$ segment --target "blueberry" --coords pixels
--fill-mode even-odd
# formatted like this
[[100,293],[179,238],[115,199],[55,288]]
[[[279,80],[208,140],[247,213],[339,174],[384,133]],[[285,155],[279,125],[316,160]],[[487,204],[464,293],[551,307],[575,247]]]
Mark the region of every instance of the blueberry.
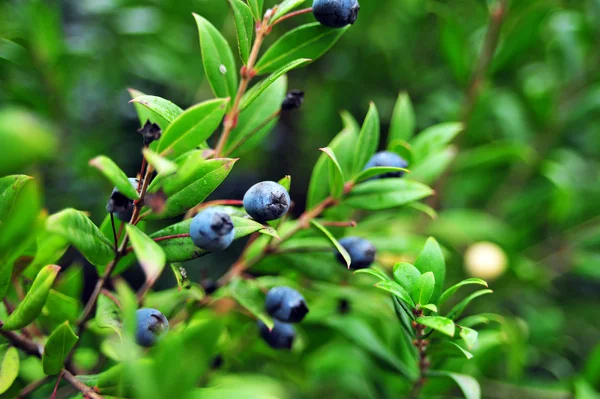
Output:
[[[372,264],[375,259],[376,250],[372,243],[365,239],[358,237],[345,237],[338,241],[351,257],[351,262],[350,269],[360,269],[367,268]],[[345,262],[339,251],[336,255],[339,262],[345,265]]]
[[265,181],[256,184],[249,189],[245,194],[243,198],[243,204],[246,211],[251,217],[258,221],[263,222],[271,220],[276,220],[288,212],[291,200],[286,189],[278,183],[270,181]]
[[136,342],[141,346],[148,347],[154,346],[161,337],[169,331],[169,323],[166,317],[158,310],[150,308],[143,308],[136,311],[137,328],[136,329]]
[[266,309],[269,314],[280,321],[288,323],[296,323],[301,321],[309,311],[308,307],[304,298],[300,293],[293,289],[288,287],[273,287],[267,294],[265,304]]
[[[126,196],[119,192],[115,186],[107,204],[106,208],[109,213],[114,213],[116,217],[120,220],[125,222],[129,222],[133,214],[134,205],[132,200],[126,197]],[[129,178],[129,181],[136,190],[137,190],[139,182],[138,178]]]
[[[373,155],[364,168],[366,169],[374,167],[396,167],[405,168],[409,165],[404,159],[397,154],[392,152],[387,151],[383,151],[377,153]],[[403,176],[404,172],[400,171],[398,172],[392,172],[379,175],[375,177],[375,179],[388,178],[398,178]]]
[[303,103],[304,97],[304,92],[300,90],[292,90],[287,93],[285,98],[281,105],[282,110],[288,110],[299,109]]
[[234,239],[235,233],[235,229],[232,220],[228,214],[215,208],[208,208],[197,214],[193,219],[190,225],[190,236],[195,245],[207,251],[221,251],[229,247]]
[[313,5],[313,13],[316,19],[323,25],[334,28],[341,28],[349,24],[353,24],[357,19],[360,8],[359,4],[357,0],[314,0]]
[[261,337],[274,349],[291,349],[292,347],[295,336],[295,332],[293,325],[274,320],[274,325],[272,330],[269,330],[267,326],[263,322],[259,320],[258,325]]

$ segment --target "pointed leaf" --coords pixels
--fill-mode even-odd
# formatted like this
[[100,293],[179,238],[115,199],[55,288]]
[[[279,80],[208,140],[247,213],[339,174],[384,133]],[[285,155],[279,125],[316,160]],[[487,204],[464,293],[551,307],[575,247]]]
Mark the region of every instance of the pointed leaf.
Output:
[[310,223],[323,233],[332,243],[343,258],[346,263],[347,267],[350,268],[351,260],[350,256],[344,248],[326,228],[314,219]]
[[248,0],[248,3],[255,21],[259,22],[263,19],[263,15],[262,13],[264,0]]
[[392,281],[390,277],[381,270],[375,267],[375,266],[371,266],[373,267],[363,269],[359,269],[354,271],[354,274],[368,274],[374,276],[378,278],[382,281]]
[[20,363],[19,353],[15,347],[10,347],[4,351],[3,351],[1,360],[0,361],[0,394],[4,393],[11,387],[13,383],[19,375]]
[[432,329],[440,332],[451,337],[453,337],[455,333],[455,326],[454,322],[450,319],[445,317],[437,316],[421,316],[416,319],[417,323],[424,325]]
[[73,332],[68,322],[65,322],[54,330],[46,342],[42,359],[43,370],[46,375],[55,375],[60,373],[65,366],[65,361],[68,355],[78,340],[79,337]]
[[438,305],[442,305],[447,300],[460,288],[467,285],[471,285],[475,284],[478,285],[482,285],[488,287],[487,282],[481,279],[477,278],[468,278],[452,286],[443,292],[439,299],[437,303]]
[[433,220],[437,219],[438,216],[436,210],[429,206],[423,203],[419,202],[415,202],[408,204],[408,207],[412,208],[421,212],[422,212],[428,216]]
[[265,324],[270,329],[272,329],[274,324],[270,316],[266,313],[264,304],[265,296],[255,281],[251,280],[235,279],[229,285],[230,294],[237,302]]
[[159,173],[164,176],[172,174],[177,171],[177,165],[153,151],[147,148],[142,151],[144,156],[150,165]]
[[430,156],[443,150],[445,146],[451,142],[464,128],[463,124],[461,123],[450,122],[436,125],[429,128],[418,134],[411,142],[414,158],[413,162],[418,163]]
[[195,148],[199,146],[210,137],[220,124],[226,111],[227,104],[230,100],[227,98],[222,98],[203,102],[188,109],[172,122],[163,134],[159,142],[158,151],[163,155],[167,155],[170,157],[175,157]]
[[432,272],[426,272],[419,276],[413,287],[413,298],[417,305],[421,305],[428,304],[433,292],[435,283],[435,278]]
[[364,120],[354,151],[353,175],[358,175],[376,151],[379,143],[380,131],[380,124],[378,111],[374,103],[370,103],[369,110]]
[[83,213],[74,209],[69,208],[48,217],[46,221],[46,229],[51,232],[61,236],[67,240],[79,250],[86,258],[89,262],[98,267],[103,267],[111,261],[114,257],[114,251],[113,246],[104,236],[91,220]]
[[392,281],[381,281],[377,283],[376,282],[375,287],[376,287],[391,293],[410,306],[411,308],[415,306],[414,302],[408,292],[401,286],[397,283]]
[[354,178],[354,182],[359,183],[367,180],[373,177],[388,173],[393,173],[397,172],[410,173],[408,169],[396,167],[386,167],[380,166],[378,167],[374,167],[366,169],[362,171]]
[[394,140],[409,140],[414,135],[415,129],[415,117],[413,107],[410,99],[407,93],[400,93],[396,102],[392,116],[388,137],[388,149],[392,149],[390,147]]
[[433,312],[437,313],[438,311],[438,309],[436,305],[432,304],[427,304],[420,307],[423,309],[427,309]]
[[205,74],[208,81],[216,97],[221,98],[234,98],[237,91],[237,70],[232,50],[223,35],[206,19],[194,13],[193,15],[196,21],[199,33],[201,51]]
[[181,263],[171,263],[170,265],[177,282],[179,290],[184,289],[188,290],[191,286],[191,283],[188,277],[187,271]]
[[89,165],[90,165],[98,169],[122,194],[131,199],[139,199],[139,194],[129,181],[127,175],[108,157],[101,155],[89,161]]
[[121,337],[121,324],[122,318],[121,311],[115,302],[110,298],[104,294],[100,294],[98,298],[95,319],[96,323],[99,328],[109,328],[115,331]]
[[294,9],[299,7],[303,3],[307,0],[285,0],[281,2],[273,15],[270,20],[270,24],[272,24],[286,14]]
[[331,148],[326,147],[324,148],[320,148],[319,150],[325,153],[329,158],[331,162],[329,164],[329,186],[331,189],[331,195],[336,199],[341,197],[343,193],[344,189],[344,176],[340,165],[337,159],[335,154]]
[[466,345],[468,349],[472,349],[474,346],[476,342],[478,337],[478,333],[476,330],[466,327],[458,325],[457,326],[459,329],[459,336],[462,338]]
[[280,77],[286,73],[291,70],[302,66],[310,62],[310,59],[299,59],[291,62],[283,66],[261,81],[246,92],[242,98],[240,106],[240,111],[244,110],[251,104],[272,84]]
[[435,285],[433,293],[430,300],[434,302],[439,298],[445,279],[446,269],[445,261],[440,247],[436,240],[431,236],[427,241],[424,247],[416,261],[415,266],[421,273],[432,272],[435,277]]
[[417,268],[411,264],[402,262],[395,265],[393,269],[393,274],[395,281],[399,283],[407,292],[412,292],[415,285],[421,274]]
[[243,64],[247,64],[251,48],[254,29],[254,22],[252,12],[246,3],[240,0],[228,0],[233,13],[236,29],[239,54]]
[[490,294],[494,291],[487,289],[485,290],[480,290],[473,293],[464,299],[456,305],[448,312],[447,317],[454,320],[458,318],[469,304],[473,300],[483,295]]
[[360,184],[354,187],[347,198],[344,203],[354,208],[374,211],[398,207],[413,202],[429,196],[433,194],[433,190],[429,187],[417,182],[403,178],[401,179],[389,178],[391,179],[383,179],[371,180]]
[[5,220],[11,210],[17,196],[21,189],[32,177],[25,175],[14,175],[10,176],[0,177],[0,222]]
[[435,153],[428,157],[416,163],[411,168],[411,178],[417,181],[419,181],[425,184],[430,184],[437,180],[448,168],[457,154],[457,149],[453,146],[449,146],[439,152]]
[[443,343],[452,347],[452,348],[457,350],[469,360],[473,358],[473,354],[455,342],[446,340],[443,340],[442,343]]
[[466,399],[481,399],[481,389],[478,382],[472,377],[467,375],[455,373],[444,371],[439,371],[430,371],[428,374],[435,377],[448,377],[454,380],[460,388],[465,396]]
[[139,116],[142,127],[148,119],[149,120],[159,125],[163,131],[178,117],[183,113],[183,110],[178,106],[170,101],[157,96],[147,95],[129,88],[129,91],[133,99],[131,101],[135,106]]
[[51,287],[61,267],[54,265],[48,265],[39,272],[24,299],[19,304],[15,310],[9,316],[2,327],[3,330],[15,330],[20,329],[30,324],[40,314],[48,296]]
[[35,277],[44,266],[57,263],[70,245],[68,240],[62,236],[44,231],[37,238],[36,252],[34,258],[23,272],[23,276],[27,277],[28,279],[33,280]]
[[146,276],[146,281],[153,281],[161,274],[166,262],[166,257],[161,247],[149,237],[135,226],[127,224],[126,229],[136,256]]
[[271,46],[260,59],[255,68],[258,74],[273,72],[292,61],[302,58],[309,59],[315,61],[334,45],[337,40],[344,34],[348,27],[337,29],[333,29],[323,26],[318,22],[300,26],[288,32],[284,35]]
[[291,188],[291,177],[290,175],[286,175],[286,176],[278,181],[278,184],[282,185],[286,190],[287,191],[289,192]]

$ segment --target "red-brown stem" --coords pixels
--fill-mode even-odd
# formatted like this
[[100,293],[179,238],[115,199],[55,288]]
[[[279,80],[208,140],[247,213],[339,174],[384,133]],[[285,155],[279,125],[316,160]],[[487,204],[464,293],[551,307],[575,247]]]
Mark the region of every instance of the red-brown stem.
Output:
[[80,381],[76,379],[74,375],[67,370],[63,370],[63,376],[71,385],[82,393],[85,398],[92,399],[103,399],[103,397],[99,394],[92,388],[86,385]]
[[279,109],[271,115],[251,132],[245,136],[238,142],[231,147],[223,156],[226,157],[230,156],[233,152],[239,148],[249,140],[272,121],[278,117],[281,113],[281,109]]
[[199,204],[189,210],[185,215],[184,219],[189,219],[193,217],[197,214],[203,209],[208,207],[221,205],[236,206],[243,206],[243,200],[213,200],[215,201],[210,201]]
[[118,308],[122,311],[123,310],[121,305],[119,301],[114,295],[113,293],[105,289],[103,289],[102,288],[101,293],[106,296],[113,301]]
[[59,385],[63,375],[63,372],[61,372],[58,376],[57,381],[54,387],[53,393],[52,394],[51,399],[55,399],[56,397],[57,392],[58,388]]
[[353,220],[349,220],[351,221],[324,221],[320,222],[322,226],[337,227],[355,227],[357,226],[357,222]]
[[40,387],[45,384],[49,377],[47,376],[45,377],[40,379],[32,382],[24,387],[17,395],[14,399],[23,399],[28,397],[32,393]]
[[[181,233],[183,234],[179,234],[166,236],[154,238],[153,241],[158,242],[174,239],[181,238],[185,238],[190,237],[190,233]],[[125,253],[129,253],[129,252],[133,251],[133,247],[128,247],[125,249]]]
[[295,11],[287,14],[275,21],[271,26],[274,26],[279,23],[283,21],[294,17],[300,15],[310,13],[313,11],[313,7],[309,8],[308,8]]
[[[424,338],[426,326],[416,322],[412,322],[416,332],[416,338],[413,343],[417,350],[418,356],[418,360],[419,376],[416,382],[414,383],[412,391],[410,395],[411,398],[417,398],[426,381],[426,375],[430,365],[430,363],[427,357],[426,353],[428,342]],[[423,315],[422,310],[413,310],[416,319],[417,318]]]

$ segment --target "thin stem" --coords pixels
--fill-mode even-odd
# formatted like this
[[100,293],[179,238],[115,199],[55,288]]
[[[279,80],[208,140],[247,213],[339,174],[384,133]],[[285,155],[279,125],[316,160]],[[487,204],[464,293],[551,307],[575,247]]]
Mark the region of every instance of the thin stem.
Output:
[[54,389],[52,394],[51,399],[55,399],[56,397],[57,392],[61,379],[62,381],[63,372],[61,372],[58,376]]
[[275,21],[271,26],[274,26],[283,21],[299,15],[310,13],[313,11],[313,7],[299,10],[289,13]]
[[332,248],[331,247],[327,247],[323,246],[325,247],[306,247],[284,248],[278,248],[271,253],[276,254],[281,254],[302,253],[326,252],[332,252]]
[[114,240],[114,247],[115,253],[118,249],[118,241],[115,224],[114,217],[114,213],[112,212],[111,211],[110,216],[111,222]]
[[248,141],[256,134],[269,124],[269,123],[281,115],[281,109],[279,109],[271,115],[264,121],[252,131],[231,147],[223,156],[226,157],[233,153],[234,151],[238,149]]
[[213,200],[215,201],[210,201],[198,204],[189,210],[185,215],[184,219],[189,219],[193,217],[197,214],[202,210],[209,207],[214,206],[222,205],[233,206],[243,206],[243,200]]
[[322,226],[337,227],[352,227],[352,228],[357,226],[357,222],[353,220],[349,220],[351,221],[324,221],[320,222]]
[[[416,322],[412,322],[416,332],[416,338],[413,343],[417,350],[418,356],[418,360],[419,376],[415,383],[414,383],[412,391],[410,395],[411,398],[417,398],[426,381],[426,377],[430,364],[426,353],[428,342],[424,337],[425,335],[425,326]],[[423,315],[422,310],[414,310],[415,319]]]
[[46,383],[49,377],[47,376],[45,377],[40,379],[32,382],[24,387],[17,395],[14,399],[22,399],[27,397],[36,390]]
[[97,393],[94,389],[90,387],[78,380],[76,378],[73,374],[68,371],[69,370],[63,369],[63,376],[71,385],[82,393],[84,397],[91,399],[103,399],[103,396]]

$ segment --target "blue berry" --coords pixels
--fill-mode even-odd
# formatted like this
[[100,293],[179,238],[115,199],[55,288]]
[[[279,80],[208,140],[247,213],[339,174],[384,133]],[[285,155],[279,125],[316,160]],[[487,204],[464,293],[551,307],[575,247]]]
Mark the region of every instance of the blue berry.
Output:
[[304,298],[300,293],[293,289],[288,287],[273,287],[267,294],[265,304],[266,309],[269,314],[280,321],[287,323],[296,323],[301,321],[309,311],[308,307]]
[[[350,269],[360,269],[367,268],[372,264],[375,259],[376,250],[372,243],[365,239],[358,237],[345,237],[338,241],[351,257],[351,262]],[[339,262],[345,265],[345,261],[339,252],[336,255]]]
[[136,334],[136,341],[140,346],[147,347],[154,346],[159,339],[169,331],[169,323],[166,317],[158,310],[150,308],[143,308],[136,311],[136,319],[137,323]]
[[272,330],[269,330],[267,326],[263,322],[259,320],[258,325],[261,337],[274,349],[291,349],[292,347],[295,336],[295,332],[293,325],[274,320],[274,326]]
[[357,0],[314,0],[313,5],[313,13],[316,19],[323,25],[334,28],[341,28],[347,25],[352,24],[356,21],[360,7]]
[[256,184],[249,189],[245,194],[243,198],[243,204],[246,211],[253,219],[262,222],[278,219],[287,213],[291,202],[290,197],[286,189],[278,183],[270,181],[265,181]]
[[[405,168],[409,165],[404,159],[397,154],[392,152],[387,151],[383,151],[377,153],[373,155],[364,168],[366,169],[374,167],[396,167]],[[398,178],[403,176],[404,172],[400,171],[398,172],[392,172],[379,175],[373,178],[375,179],[388,178]]]
[[235,236],[235,229],[232,220],[228,214],[215,208],[208,208],[197,214],[193,219],[190,225],[190,236],[195,245],[207,251],[221,251],[229,247]]
[[[115,186],[107,204],[106,208],[109,213],[114,213],[116,217],[120,220],[125,222],[129,222],[133,214],[134,205],[132,200],[126,197],[126,196],[119,192]],[[136,178],[129,178],[129,181],[135,189],[137,189],[139,180]]]

